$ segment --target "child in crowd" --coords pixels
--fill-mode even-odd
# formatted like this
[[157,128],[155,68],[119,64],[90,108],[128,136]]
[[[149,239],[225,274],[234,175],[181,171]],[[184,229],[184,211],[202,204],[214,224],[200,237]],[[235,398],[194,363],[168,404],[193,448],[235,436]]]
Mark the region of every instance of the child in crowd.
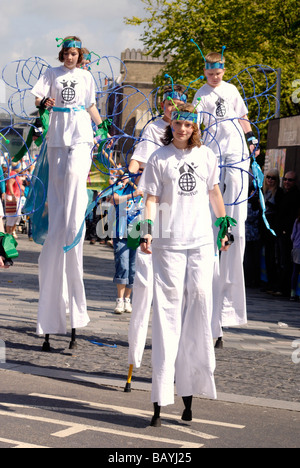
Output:
[[127,245],[127,234],[130,225],[139,213],[139,204],[141,201],[142,192],[139,190],[132,190],[132,185],[126,184],[124,188],[122,183],[119,188],[112,196],[111,201],[114,205],[115,209],[115,214],[113,240],[115,264],[115,272],[114,281],[117,285],[117,294],[116,305],[114,311],[115,314],[132,313],[131,296],[135,273],[135,265],[136,251],[131,249]]
[[225,245],[228,220],[219,187],[219,171],[217,158],[210,149],[201,144],[196,112],[191,104],[182,104],[172,114],[171,123],[166,129],[162,147],[154,152],[147,164],[138,187],[146,194],[145,219],[141,228],[141,248],[144,253],[153,255],[154,286],[152,334],[152,401],[154,405],[154,415],[151,422],[151,426],[160,426],[160,407],[174,403],[174,380],[176,380],[177,394],[183,397],[185,408],[181,419],[188,421],[192,419],[191,405],[193,395],[202,394],[209,398],[217,398],[214,379],[215,359],[211,326],[212,310],[212,293],[214,249],[213,227],[210,204],[222,227],[219,244],[222,251],[229,248]]

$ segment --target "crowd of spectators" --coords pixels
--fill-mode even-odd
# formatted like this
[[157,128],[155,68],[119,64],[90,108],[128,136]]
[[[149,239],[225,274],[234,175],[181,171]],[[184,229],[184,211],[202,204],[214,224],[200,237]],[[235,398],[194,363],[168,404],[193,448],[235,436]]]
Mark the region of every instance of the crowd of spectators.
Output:
[[[293,170],[286,172],[283,178],[281,187],[278,169],[270,169],[265,175],[263,190],[266,209],[266,217],[271,229],[276,232],[276,237],[265,224],[261,216],[262,212],[258,194],[252,184],[249,189],[248,214],[246,225],[246,244],[244,264],[246,286],[260,288],[275,297],[286,297],[293,301],[298,301],[300,294],[299,278],[300,270],[300,191],[296,174]],[[7,167],[0,167],[0,232],[10,233],[17,238],[19,230],[27,233],[31,241],[31,234],[30,217],[24,216],[21,211],[27,191],[28,183],[28,175],[22,171],[20,175],[21,167],[13,164],[9,171],[9,179],[4,182],[8,172]],[[87,223],[87,234],[86,238],[91,244],[100,243],[113,247],[113,242],[109,237],[99,238],[96,233],[96,226],[98,222],[105,224],[107,211],[96,216],[96,208]],[[102,203],[106,206],[110,203]]]
[[270,169],[265,176],[263,190],[266,208],[266,217],[271,229],[276,232],[276,237],[263,221],[261,214],[261,207],[258,196],[253,186],[250,188],[248,204],[248,217],[246,225],[245,277],[246,285],[252,287],[260,287],[269,294],[278,297],[287,297],[294,301],[299,299],[298,279],[300,268],[300,210],[300,194],[296,173],[292,171],[285,172],[281,187],[278,169]]

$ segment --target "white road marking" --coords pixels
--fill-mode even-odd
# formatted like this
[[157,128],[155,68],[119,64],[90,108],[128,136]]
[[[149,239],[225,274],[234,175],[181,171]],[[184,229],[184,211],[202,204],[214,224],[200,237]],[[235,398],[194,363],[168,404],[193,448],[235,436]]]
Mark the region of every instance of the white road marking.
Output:
[[13,447],[16,448],[48,448],[50,447],[41,446],[27,443],[13,440],[10,439],[0,438],[0,442],[15,446]]
[[[70,402],[83,404],[90,407],[99,408],[107,410],[110,409],[117,412],[124,414],[136,416],[153,416],[153,412],[145,410],[141,410],[134,408],[118,406],[99,403],[82,400],[75,399],[62,397],[53,395],[49,395],[33,393],[28,396],[31,396],[55,400],[66,401]],[[204,420],[195,418],[192,419],[194,423],[204,424],[230,428],[235,429],[245,429],[245,425],[239,425],[217,421]],[[161,417],[167,419],[174,419],[178,422],[178,415],[166,414],[161,414]]]
[[[4,411],[0,411],[0,415],[42,422],[57,425],[65,428],[51,434],[51,436],[59,438],[65,438],[86,431],[90,431],[155,442],[170,445],[168,444],[179,446],[182,448],[198,448],[203,447],[203,444],[166,438],[156,437],[151,435],[131,432],[124,432],[119,430],[94,426],[49,418],[18,413],[9,413]],[[37,397],[43,399],[80,404],[84,408],[69,408],[45,406],[22,405],[6,403],[1,403],[2,406],[23,409],[39,409],[64,413],[68,412],[85,414],[101,412],[103,410],[132,416],[147,417],[152,417],[152,412],[150,411],[133,408],[94,402],[45,394],[33,393],[28,396]],[[179,415],[169,414],[162,414],[161,417],[167,420],[176,420],[177,424],[164,424],[164,427],[198,438],[209,440],[217,439],[219,437],[201,432],[177,423]],[[225,427],[233,429],[244,429],[245,426],[217,421],[211,421],[194,418],[193,423],[205,424],[210,425]],[[21,442],[14,442],[19,447],[29,447],[32,445]]]
[[191,429],[187,427],[173,424],[171,425],[163,424],[163,427],[169,428],[173,430],[179,431],[197,437],[208,440],[218,439],[218,437]]
[[[170,425],[163,423],[163,427],[165,427],[200,438],[208,440],[218,439],[218,437],[212,435],[197,431],[179,423],[170,424]],[[103,411],[94,409],[84,409],[64,407],[59,407],[59,413],[68,413],[81,414],[85,415],[92,414],[95,416],[96,414],[103,415]],[[73,435],[82,431],[81,427],[77,427],[74,425],[73,427],[65,430],[60,431],[52,435],[63,438]],[[48,411],[52,411],[57,412],[58,408],[56,407],[42,406],[32,406],[32,408]]]
[[[90,431],[108,434],[142,440],[155,442],[159,444],[163,444],[179,446],[181,448],[200,448],[204,446],[198,443],[194,443],[187,441],[181,441],[179,440],[152,436],[147,434],[143,435],[143,434],[129,432],[125,432],[108,428],[97,427],[93,426],[54,419],[17,413],[11,413],[4,411],[0,411],[0,415],[16,418],[42,422],[56,425],[67,426],[73,432],[77,433],[85,431]],[[3,403],[1,403],[1,406],[18,408],[21,409],[33,409],[33,406],[22,405]],[[57,437],[61,437],[61,431],[52,434],[50,435]],[[62,433],[69,433],[65,429]]]

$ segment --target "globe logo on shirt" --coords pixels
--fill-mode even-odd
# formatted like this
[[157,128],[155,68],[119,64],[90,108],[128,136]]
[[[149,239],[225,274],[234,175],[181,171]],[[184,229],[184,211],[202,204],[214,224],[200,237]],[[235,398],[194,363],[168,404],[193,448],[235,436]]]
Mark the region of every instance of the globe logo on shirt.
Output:
[[193,168],[188,165],[184,164],[180,169],[179,171],[181,175],[179,179],[179,186],[182,191],[187,192],[192,192],[196,187],[196,180],[194,176],[194,172]]
[[70,86],[68,86],[68,81],[63,80],[61,83],[63,85],[63,89],[61,94],[64,101],[66,102],[70,102],[74,100],[76,95],[75,90],[76,89],[74,89],[77,83],[76,81],[70,82]]
[[219,117],[225,117],[226,113],[226,108],[224,102],[225,102],[224,99],[220,98],[216,101],[216,116]]

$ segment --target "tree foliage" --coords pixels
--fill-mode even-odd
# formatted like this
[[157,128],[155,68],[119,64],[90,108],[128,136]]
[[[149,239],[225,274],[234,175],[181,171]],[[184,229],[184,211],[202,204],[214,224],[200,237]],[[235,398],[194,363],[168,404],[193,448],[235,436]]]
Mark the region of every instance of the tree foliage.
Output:
[[126,18],[127,24],[136,25],[144,25],[142,40],[145,47],[149,54],[156,56],[164,56],[166,60],[166,66],[161,75],[157,79],[156,84],[165,83],[164,74],[167,73],[172,76],[175,82],[187,84],[198,77],[203,71],[203,60],[197,48],[190,42],[191,37],[197,42],[205,55],[211,51],[221,51],[223,45],[226,45],[226,75],[227,79],[234,75],[247,66],[258,64],[266,65],[275,69],[280,68],[282,72],[281,103],[281,116],[299,114],[299,106],[292,101],[291,97],[294,91],[293,82],[300,77],[300,28],[299,5],[298,0],[270,0],[266,1],[256,0],[224,0],[220,2],[213,0],[141,0],[145,5],[145,18]]

